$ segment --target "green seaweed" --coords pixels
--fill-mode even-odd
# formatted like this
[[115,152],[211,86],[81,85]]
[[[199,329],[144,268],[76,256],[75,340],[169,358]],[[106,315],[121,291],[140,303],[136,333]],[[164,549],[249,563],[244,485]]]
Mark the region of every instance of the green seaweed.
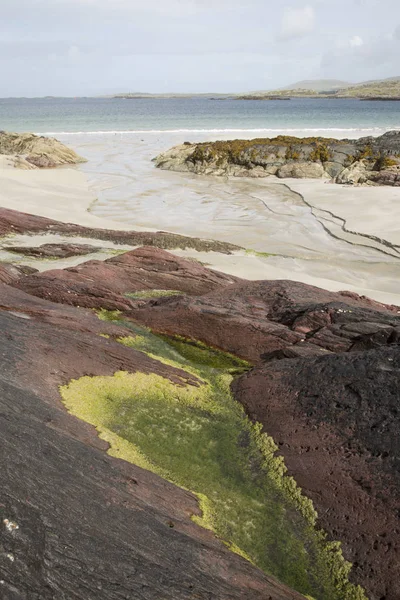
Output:
[[147,290],[143,290],[132,292],[126,293],[125,296],[134,299],[149,299],[153,298],[166,297],[180,295],[185,295],[185,292],[180,291],[176,290],[165,290],[149,289]]
[[[245,361],[193,341],[154,335],[147,329],[124,321],[132,331],[132,336],[122,338],[118,341],[180,370],[181,376],[174,382],[155,374],[120,372],[111,377],[84,377],[61,388],[62,397],[68,409],[78,417],[96,426],[102,438],[110,442],[110,453],[150,470],[197,495],[203,516],[193,518],[197,523],[214,531],[228,547],[256,565],[302,593],[319,600],[361,600],[365,598],[361,589],[348,582],[350,565],[344,561],[339,544],[327,542],[324,533],[315,528],[316,514],[310,500],[303,496],[293,479],[287,476],[283,459],[276,455],[277,448],[272,439],[263,433],[261,425],[252,423],[229,392],[233,375],[250,367]],[[121,316],[116,312],[101,311],[99,315],[104,320],[116,321]]]
[[262,258],[268,258],[272,256],[276,256],[277,255],[265,252],[261,252],[251,249],[246,249],[245,252],[246,255],[250,256],[254,256]]

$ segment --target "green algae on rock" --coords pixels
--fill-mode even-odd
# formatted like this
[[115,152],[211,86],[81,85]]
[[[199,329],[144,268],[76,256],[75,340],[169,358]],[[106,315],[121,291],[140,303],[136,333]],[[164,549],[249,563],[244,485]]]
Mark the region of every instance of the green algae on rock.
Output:
[[124,294],[127,297],[133,299],[148,299],[173,296],[182,295],[185,293],[177,290],[155,290],[157,289],[151,290],[143,290]]
[[[124,322],[124,326],[132,329],[133,336],[119,339],[123,343],[196,377],[198,385],[189,385],[183,380],[178,384],[154,374],[118,372],[112,377],[84,377],[61,388],[62,397],[70,412],[97,427],[101,437],[110,443],[110,453],[155,472],[174,483],[195,493],[199,499],[203,514],[196,522],[214,531],[229,547],[261,568],[302,593],[319,600],[360,600],[365,598],[361,589],[348,582],[350,565],[344,561],[338,544],[327,542],[323,533],[315,529],[316,514],[310,501],[303,496],[293,480],[285,475],[283,460],[275,455],[276,447],[271,439],[247,418],[241,405],[234,400],[230,393],[231,376],[249,366],[239,359],[196,343],[154,335],[146,329]],[[101,317],[116,320],[120,315],[103,313]]]

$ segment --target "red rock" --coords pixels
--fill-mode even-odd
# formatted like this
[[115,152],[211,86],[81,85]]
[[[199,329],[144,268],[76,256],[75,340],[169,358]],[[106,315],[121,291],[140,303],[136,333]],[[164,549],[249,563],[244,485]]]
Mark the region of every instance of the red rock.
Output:
[[14,265],[7,263],[0,263],[0,283],[12,284],[19,280],[23,275],[31,274],[37,271],[36,269],[26,266]]
[[[256,363],[263,361],[263,356],[305,343],[333,352],[351,351],[355,344],[360,349],[388,343],[400,321],[397,309],[362,299],[357,296],[348,297],[304,284],[286,281],[267,281],[243,282],[216,290],[197,298],[184,297],[163,299],[140,303],[136,303],[129,314],[135,319],[159,332],[198,339],[205,343],[235,354]],[[369,322],[373,329],[367,334],[362,332],[351,334],[344,328],[347,323]],[[385,328],[385,335],[381,336],[383,324]]]
[[[119,370],[158,373],[177,382],[188,375],[98,334],[121,335],[121,328],[97,319],[93,312],[53,303],[31,296],[0,283],[0,356],[0,431],[2,451],[0,455],[0,524],[11,521],[19,528],[11,535],[3,528],[1,532],[0,573],[1,597],[5,599],[53,600],[62,596],[66,598],[106,600],[129,598],[180,600],[217,598],[223,600],[304,600],[302,596],[262,573],[241,557],[229,551],[211,532],[196,525],[190,516],[199,514],[198,501],[193,495],[142,469],[106,455],[107,444],[99,439],[95,428],[68,414],[60,400],[58,386],[83,375],[110,375]],[[188,383],[199,385],[194,376]]]
[[152,246],[165,249],[192,248],[201,251],[213,251],[229,254],[241,248],[230,243],[200,238],[194,238],[162,231],[156,232],[119,231],[85,227],[70,223],[65,223],[42,217],[7,209],[0,207],[0,236],[12,233],[49,233],[83,237],[107,241],[134,246]]
[[75,256],[81,256],[97,252],[102,248],[86,244],[62,243],[58,244],[54,243],[50,243],[46,244],[43,244],[37,247],[16,246],[6,247],[6,251],[26,256],[30,256],[42,258],[67,258]]
[[16,285],[30,294],[57,302],[78,306],[100,308],[112,310],[131,310],[131,300],[123,295],[127,293],[145,290],[174,290],[196,295],[205,293],[216,288],[229,285],[239,280],[237,278],[213,271],[193,261],[177,257],[158,248],[144,247],[104,261],[91,261],[63,270],[50,270],[21,279]]
[[260,422],[277,443],[291,474],[307,496],[311,498],[319,516],[319,523],[332,539],[341,540],[345,558],[353,564],[353,580],[363,586],[371,599],[399,600],[400,596],[400,411],[400,346],[392,345],[374,350],[286,360],[276,360],[252,371],[236,380],[233,386],[234,395],[243,405],[251,418]]

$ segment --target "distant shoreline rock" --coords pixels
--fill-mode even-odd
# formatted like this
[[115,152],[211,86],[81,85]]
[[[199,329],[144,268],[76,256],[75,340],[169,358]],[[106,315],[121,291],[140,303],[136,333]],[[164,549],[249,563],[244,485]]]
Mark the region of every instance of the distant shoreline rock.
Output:
[[235,100],[278,100],[287,101],[291,100],[291,98],[286,96],[274,95],[243,95],[245,96],[241,96],[235,97]]
[[71,149],[54,138],[40,136],[30,133],[13,133],[0,131],[0,155],[4,155],[12,157],[11,163],[17,168],[27,169],[42,168],[53,168],[65,165],[71,165],[86,162],[86,159],[80,156]]
[[327,178],[337,183],[355,185],[360,184],[400,186],[400,132],[393,131],[376,138],[372,137],[361,138],[357,140],[325,138],[321,137],[303,138],[288,136],[279,136],[275,138],[261,138],[250,140],[237,140],[206,142],[195,144],[186,143],[172,148],[154,158],[156,168],[173,171],[220,176],[251,177],[260,178],[272,175],[282,178]]

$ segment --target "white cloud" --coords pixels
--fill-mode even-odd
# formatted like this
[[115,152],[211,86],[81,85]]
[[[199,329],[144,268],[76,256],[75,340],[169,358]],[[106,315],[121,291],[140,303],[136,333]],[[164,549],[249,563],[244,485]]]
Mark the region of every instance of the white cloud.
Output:
[[67,55],[68,55],[68,57],[71,61],[75,61],[79,59],[81,55],[80,49],[75,45],[69,47]]
[[295,8],[289,7],[284,10],[282,21],[281,31],[279,39],[286,40],[303,37],[309,34],[314,30],[315,24],[315,13],[313,7],[309,5],[299,8]]
[[375,36],[362,38],[359,36],[354,36],[350,39],[339,41],[334,49],[328,50],[322,58],[321,65],[323,70],[324,76],[330,76],[337,73],[341,73],[341,78],[353,78],[352,73],[357,73],[357,80],[389,77],[398,73],[398,58],[400,54],[400,37],[396,37],[396,31],[393,33],[385,32]]
[[363,39],[360,36],[356,35],[349,40],[349,43],[351,47],[359,47],[363,45],[364,43]]

